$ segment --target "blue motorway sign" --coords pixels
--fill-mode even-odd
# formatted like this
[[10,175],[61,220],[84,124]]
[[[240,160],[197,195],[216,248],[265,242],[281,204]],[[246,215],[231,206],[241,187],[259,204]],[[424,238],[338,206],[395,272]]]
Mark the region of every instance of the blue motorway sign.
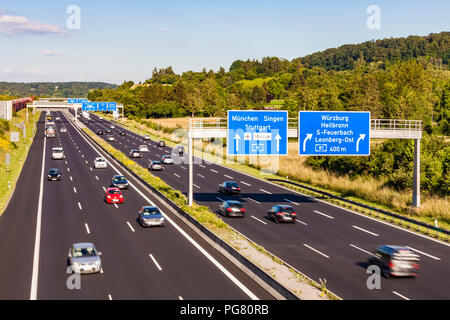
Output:
[[117,106],[116,102],[108,102],[107,110],[110,111],[115,111],[117,110]]
[[97,111],[106,111],[108,110],[108,106],[107,102],[98,102],[98,107]]
[[97,111],[98,105],[98,103],[96,102],[83,102],[82,105],[82,111]]
[[73,104],[77,103],[77,99],[68,99],[68,104]]
[[227,155],[287,155],[288,151],[288,111],[261,111],[235,110],[228,112],[227,147]]
[[340,156],[365,156],[370,155],[370,112],[351,112],[329,111],[299,111],[299,155]]

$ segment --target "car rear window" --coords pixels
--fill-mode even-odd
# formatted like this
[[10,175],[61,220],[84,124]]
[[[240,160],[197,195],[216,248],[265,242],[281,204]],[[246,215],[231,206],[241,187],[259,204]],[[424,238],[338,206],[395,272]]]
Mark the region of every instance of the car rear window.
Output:
[[239,209],[243,208],[243,205],[240,203],[228,203],[230,207],[239,208]]
[[294,212],[293,208],[289,207],[278,207],[280,208],[279,211],[281,212],[290,213]]
[[227,184],[229,185],[227,186],[232,187],[239,187],[239,185],[235,182],[231,182]]

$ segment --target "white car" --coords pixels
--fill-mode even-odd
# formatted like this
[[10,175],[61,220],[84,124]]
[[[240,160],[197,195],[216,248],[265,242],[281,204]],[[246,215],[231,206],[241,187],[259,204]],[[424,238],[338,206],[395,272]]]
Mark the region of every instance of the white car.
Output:
[[56,117],[55,120],[60,120],[60,117]]
[[114,136],[110,135],[107,137],[107,141],[114,142],[116,141]]
[[145,145],[140,145],[139,147],[139,151],[142,152],[149,152],[148,147]]
[[107,168],[107,163],[105,158],[101,157],[97,157],[94,161],[94,168],[98,169],[101,168]]
[[62,147],[56,147],[52,148],[52,159],[55,160],[61,160],[65,158],[64,152]]
[[150,135],[144,135],[144,140],[151,140],[151,139]]
[[111,129],[115,129],[115,126],[113,125],[110,126]]
[[141,156],[139,150],[133,149],[130,152],[130,157],[133,158],[140,158]]
[[169,155],[164,155],[162,158],[162,163],[165,164],[173,164],[173,160],[171,156]]
[[64,133],[68,131],[67,130],[66,127],[62,127],[60,130],[60,132]]

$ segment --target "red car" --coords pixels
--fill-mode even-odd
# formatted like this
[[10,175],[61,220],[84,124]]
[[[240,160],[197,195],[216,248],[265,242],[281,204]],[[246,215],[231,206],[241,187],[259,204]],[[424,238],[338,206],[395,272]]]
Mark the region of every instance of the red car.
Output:
[[123,203],[124,199],[121,190],[118,188],[108,188],[105,193],[105,197],[104,200],[108,203]]

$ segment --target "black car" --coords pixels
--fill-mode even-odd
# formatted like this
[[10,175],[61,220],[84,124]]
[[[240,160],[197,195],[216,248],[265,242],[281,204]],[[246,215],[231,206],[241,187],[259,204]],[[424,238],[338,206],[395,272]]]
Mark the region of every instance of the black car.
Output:
[[166,145],[165,141],[160,140],[158,143],[158,147],[165,147]]
[[126,135],[126,132],[122,130],[119,132],[119,135],[124,136]]
[[243,206],[239,201],[227,200],[222,203],[219,207],[219,211],[222,215],[227,216],[235,216],[244,217],[246,211],[243,207]]
[[99,135],[103,135],[104,134],[102,130],[97,130],[97,134]]
[[268,217],[276,223],[281,222],[290,222],[295,223],[296,221],[296,214],[292,206],[286,205],[274,205],[268,212]]
[[240,194],[241,189],[237,183],[233,181],[224,181],[219,187],[219,192],[225,194]]
[[129,188],[129,184],[126,178],[126,177],[119,175],[114,175],[110,186],[112,187],[116,187],[120,189],[127,189]]
[[391,276],[396,276],[417,277],[418,275],[420,258],[414,251],[407,247],[388,245],[382,245],[377,248],[376,252],[368,259],[370,265],[377,265],[380,269],[382,275],[387,278]]
[[59,170],[55,168],[53,168],[49,170],[47,178],[48,181],[56,181],[61,180],[61,174]]

